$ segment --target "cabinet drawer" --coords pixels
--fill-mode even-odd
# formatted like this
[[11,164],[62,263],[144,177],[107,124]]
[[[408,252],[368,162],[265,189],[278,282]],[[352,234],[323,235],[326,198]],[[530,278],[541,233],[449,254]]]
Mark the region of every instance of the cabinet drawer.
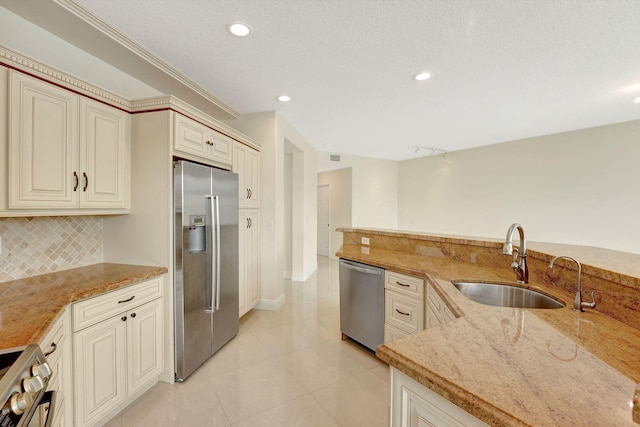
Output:
[[424,302],[391,290],[385,290],[385,322],[411,333],[424,329]]
[[422,300],[424,299],[424,280],[419,278],[414,277],[398,273],[387,271],[385,279],[385,288]]
[[75,332],[147,302],[162,296],[163,291],[162,278],[158,277],[145,282],[133,285],[73,304],[72,308],[73,324],[73,331]]

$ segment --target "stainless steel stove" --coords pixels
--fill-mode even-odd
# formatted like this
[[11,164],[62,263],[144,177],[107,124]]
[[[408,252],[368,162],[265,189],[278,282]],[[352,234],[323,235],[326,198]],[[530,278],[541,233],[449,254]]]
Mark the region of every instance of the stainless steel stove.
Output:
[[[47,405],[52,409],[55,393],[45,391],[52,375],[52,371],[42,351],[38,345],[32,344],[22,350],[6,352],[0,355],[0,402],[2,406],[0,417],[0,427],[27,427],[41,405]],[[46,426],[50,423],[54,416],[49,410]]]

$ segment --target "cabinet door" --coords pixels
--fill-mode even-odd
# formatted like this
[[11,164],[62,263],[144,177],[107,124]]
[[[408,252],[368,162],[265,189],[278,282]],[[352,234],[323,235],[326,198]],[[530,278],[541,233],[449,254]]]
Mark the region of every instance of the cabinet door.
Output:
[[258,151],[251,149],[247,149],[247,162],[246,167],[247,179],[246,177],[249,193],[247,207],[255,208],[259,208],[260,204],[260,154]]
[[78,206],[78,195],[79,175],[76,169],[78,164],[78,96],[60,88],[11,70],[10,75],[10,113],[9,170],[9,209],[65,208],[73,208]]
[[80,169],[82,175],[80,179],[81,187],[80,207],[93,208],[105,208],[124,209],[129,207],[130,168],[129,163],[129,114],[98,102],[83,98],[80,103],[81,144]]
[[114,317],[75,333],[73,341],[74,365],[74,389],[75,397],[74,402],[76,421],[77,425],[91,425],[125,400],[126,396],[125,384],[126,378],[125,372],[126,366],[126,319],[123,315]]
[[164,340],[162,299],[157,299],[151,302],[144,304],[132,310],[127,313],[127,323],[128,383],[128,395],[134,394],[151,382],[155,382],[157,378],[164,370],[163,355]]
[[249,228],[248,211],[240,209],[239,214],[239,224],[238,228],[239,232],[239,287],[239,317],[242,317],[249,310],[247,302],[247,252],[246,246],[247,236]]
[[239,207],[243,208],[247,207],[247,204],[249,192],[247,176],[247,170],[246,166],[247,162],[247,148],[243,145],[238,143],[234,143],[233,148],[233,156],[232,171],[238,174],[238,187]]
[[260,299],[259,261],[259,211],[255,210],[249,210],[247,215],[249,222],[249,227],[246,236],[246,261],[247,271],[246,275],[247,287],[247,301],[248,309],[255,307],[258,303]]
[[174,123],[174,149],[176,150],[206,158],[208,154],[209,145],[207,145],[209,129],[191,119],[176,113]]
[[391,405],[391,427],[430,427],[434,426],[443,427],[486,427],[487,424],[415,381],[396,369],[391,367],[391,384],[392,388]]
[[239,311],[240,317],[257,305],[260,299],[259,260],[259,211],[252,209],[241,209],[239,216]]
[[222,134],[212,131],[209,132],[207,142],[209,146],[208,153],[208,158],[228,165],[232,165],[232,151],[233,141],[228,137]]

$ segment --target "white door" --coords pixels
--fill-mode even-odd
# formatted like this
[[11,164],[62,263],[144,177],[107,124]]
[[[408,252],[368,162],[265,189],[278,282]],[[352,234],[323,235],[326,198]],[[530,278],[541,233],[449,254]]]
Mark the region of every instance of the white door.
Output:
[[317,251],[318,255],[329,256],[330,250],[331,223],[330,188],[328,185],[318,187],[318,200],[317,207],[318,211],[317,216]]

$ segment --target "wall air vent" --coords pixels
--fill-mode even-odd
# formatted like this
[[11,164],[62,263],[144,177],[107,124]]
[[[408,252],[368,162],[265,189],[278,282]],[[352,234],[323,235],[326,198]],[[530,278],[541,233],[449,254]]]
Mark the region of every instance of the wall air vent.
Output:
[[330,161],[332,161],[339,162],[340,160],[340,155],[331,154],[330,157]]

